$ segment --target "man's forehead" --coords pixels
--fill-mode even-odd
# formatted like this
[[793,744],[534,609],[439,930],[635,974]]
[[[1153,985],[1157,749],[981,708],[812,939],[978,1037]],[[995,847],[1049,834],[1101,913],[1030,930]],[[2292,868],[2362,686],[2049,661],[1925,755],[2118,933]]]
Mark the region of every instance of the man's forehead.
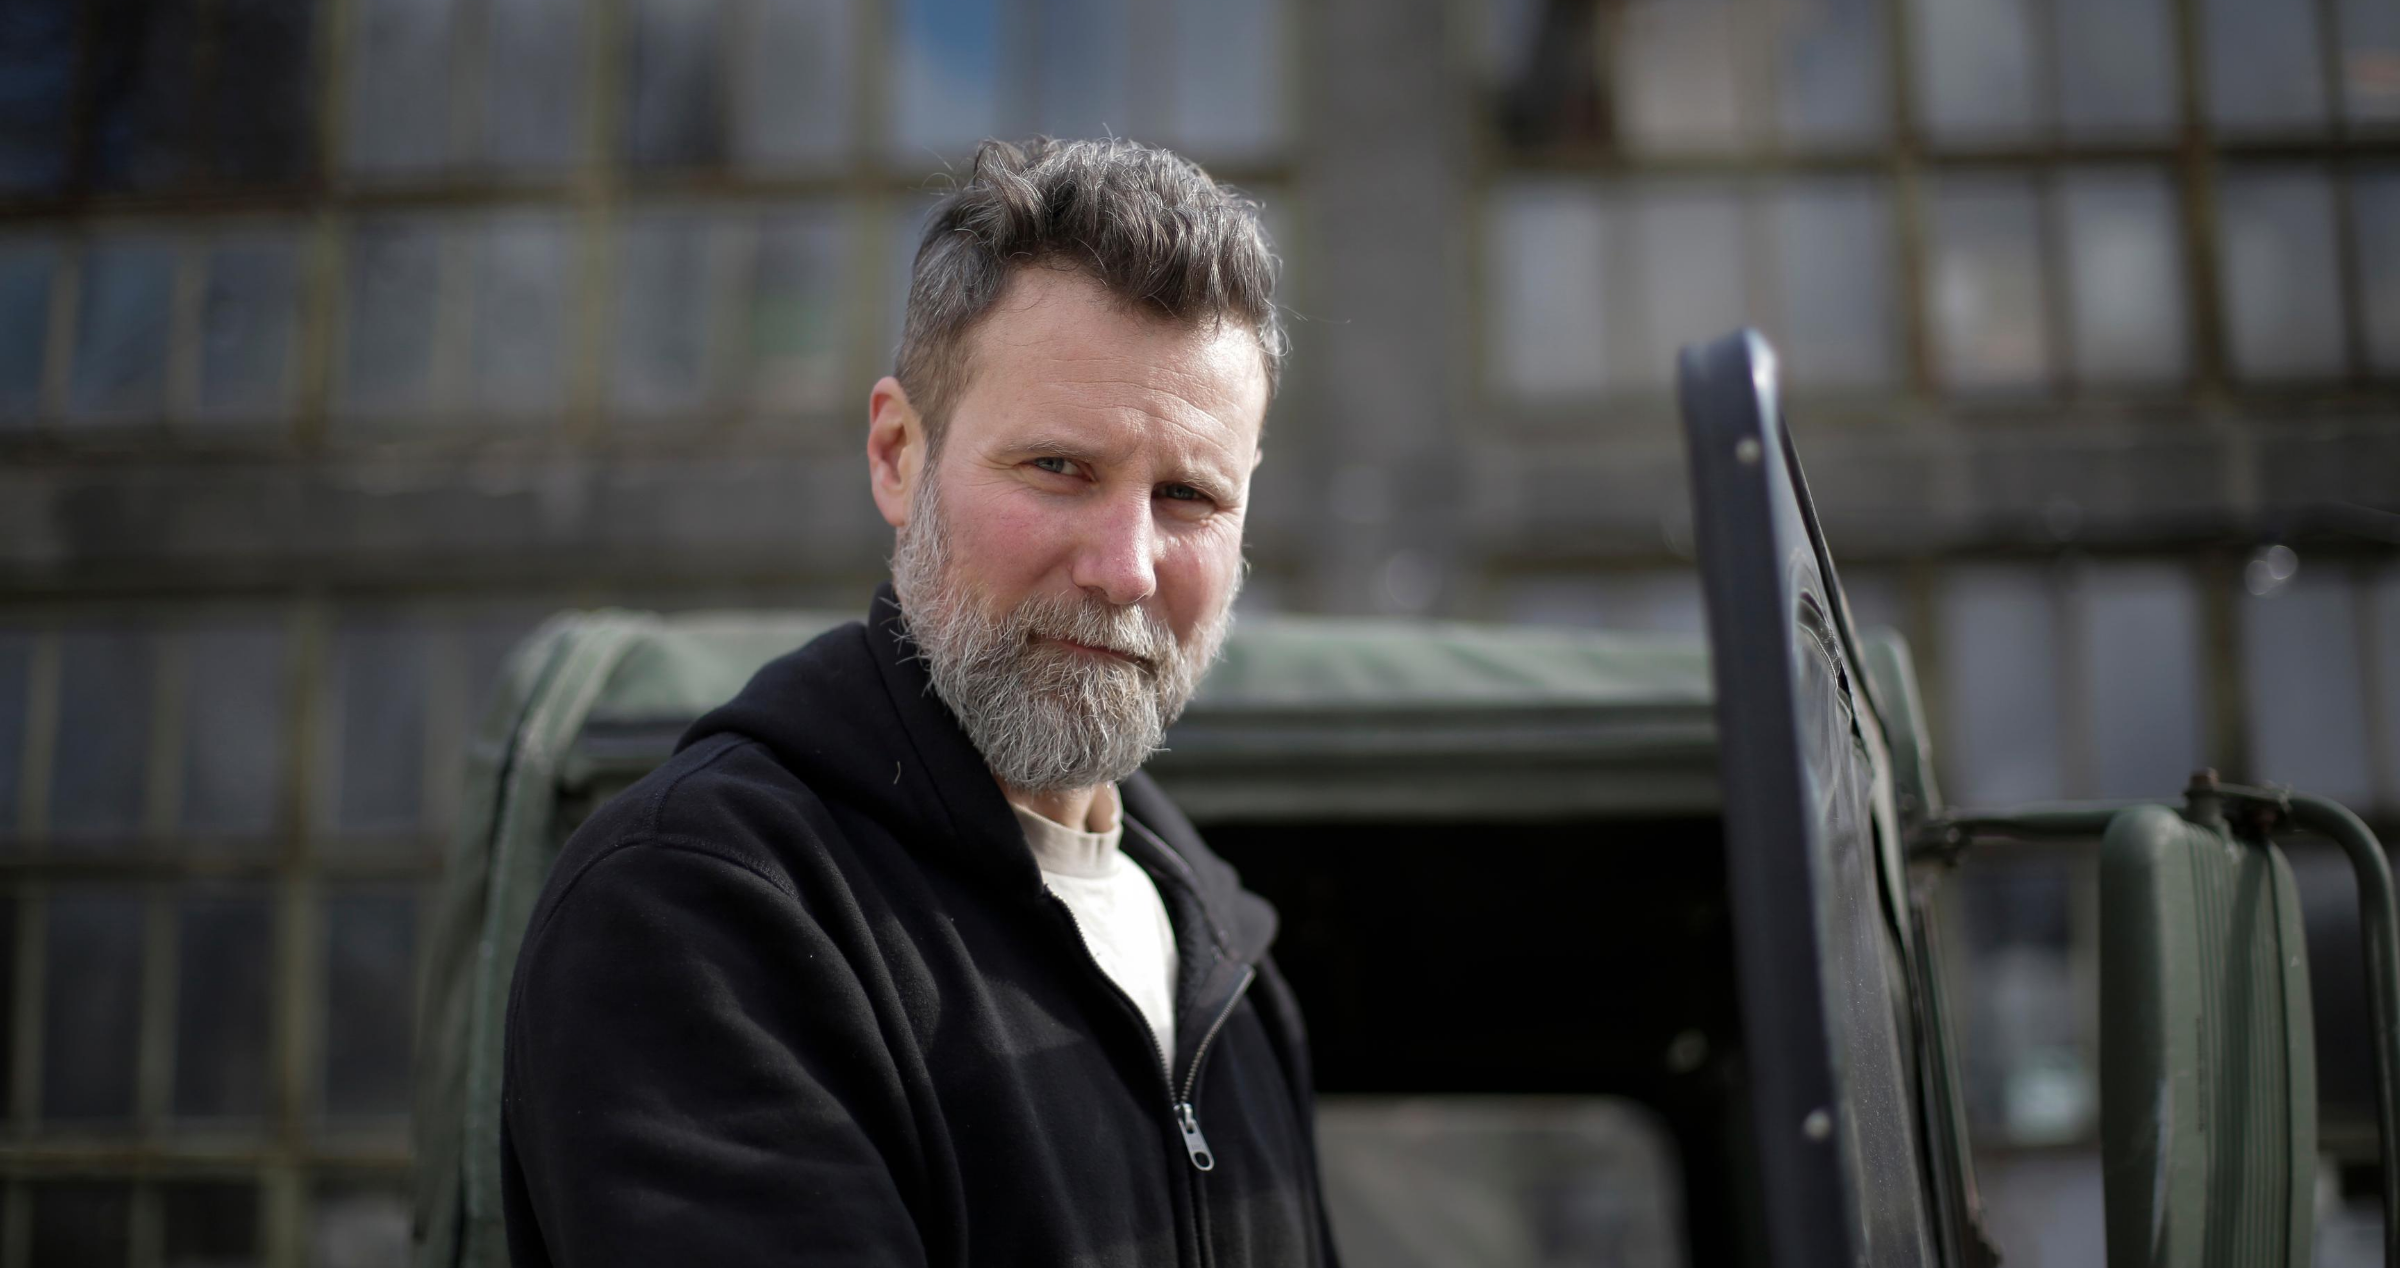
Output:
[[973,334],[973,369],[961,404],[1017,430],[1029,422],[1072,423],[1128,443],[1146,439],[1178,449],[1226,449],[1245,455],[1256,443],[1266,404],[1266,376],[1254,336],[1234,323],[1189,324],[1152,317],[1119,302],[1096,284],[1068,271],[1034,268],[1019,271],[1009,290]]

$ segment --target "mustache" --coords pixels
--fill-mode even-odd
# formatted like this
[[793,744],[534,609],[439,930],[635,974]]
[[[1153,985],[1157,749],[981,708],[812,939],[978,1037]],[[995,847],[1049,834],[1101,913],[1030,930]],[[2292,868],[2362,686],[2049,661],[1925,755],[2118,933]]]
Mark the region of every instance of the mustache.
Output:
[[1120,606],[1084,596],[1041,596],[1024,601],[1011,617],[1017,642],[1022,647],[1044,639],[1062,641],[1105,650],[1127,658],[1152,677],[1179,648],[1179,642],[1163,617],[1140,605]]

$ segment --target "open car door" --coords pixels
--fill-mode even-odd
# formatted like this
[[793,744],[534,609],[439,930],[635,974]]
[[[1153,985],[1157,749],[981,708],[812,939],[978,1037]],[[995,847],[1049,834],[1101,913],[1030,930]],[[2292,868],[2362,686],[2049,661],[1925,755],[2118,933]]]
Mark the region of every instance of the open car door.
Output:
[[1733,920],[1765,1243],[1777,1268],[1976,1264],[1980,1259],[1948,1060],[1919,903],[1912,903],[1893,781],[1895,735],[1912,779],[1924,758],[1913,716],[1888,728],[1779,407],[1776,356],[1761,336],[1746,330],[1682,352],[1679,385],[1706,602],[1719,735],[1727,880]]

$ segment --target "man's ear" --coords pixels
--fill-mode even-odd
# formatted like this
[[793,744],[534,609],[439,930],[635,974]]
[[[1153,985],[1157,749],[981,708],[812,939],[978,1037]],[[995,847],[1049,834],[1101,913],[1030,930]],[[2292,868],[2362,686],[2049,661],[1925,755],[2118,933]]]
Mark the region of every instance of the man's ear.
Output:
[[886,375],[873,386],[870,396],[870,424],[867,446],[871,490],[881,515],[896,529],[906,525],[919,480],[923,478],[927,445],[923,420],[896,378]]

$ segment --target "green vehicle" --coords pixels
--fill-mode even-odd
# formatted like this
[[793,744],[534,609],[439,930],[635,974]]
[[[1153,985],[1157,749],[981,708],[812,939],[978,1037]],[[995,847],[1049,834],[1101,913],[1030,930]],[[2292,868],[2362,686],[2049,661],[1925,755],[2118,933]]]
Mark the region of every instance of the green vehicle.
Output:
[[[1684,353],[1681,383],[1710,636],[1708,642],[1471,625],[1316,619],[1248,620],[1150,770],[1284,920],[1276,956],[1308,1009],[1336,1229],[1351,1264],[1985,1265],[1996,1262],[1976,1195],[1932,898],[1964,852],[2046,835],[2098,842],[2102,917],[2102,1133],[2108,1264],[2294,1268],[2310,1263],[2317,1116],[2309,983],[2296,890],[2274,836],[2307,830],[2343,846],[2358,874],[2382,1147],[2392,1157],[2400,1063],[2400,967],[2389,867],[2372,835],[2340,806],[2298,793],[2222,786],[2206,775],[2157,803],[1960,812],[1939,799],[1907,649],[1895,636],[1855,630],[1776,402],[1772,351],[1748,331]],[[683,728],[768,660],[852,614],[652,615],[602,611],[557,617],[519,649],[477,737],[419,1024],[417,1229],[422,1267],[505,1264],[497,1168],[501,1020],[517,940],[555,851],[586,813],[665,758]],[[2386,1264],[2400,1268],[2392,1216],[2400,1167],[2383,1169]]]

